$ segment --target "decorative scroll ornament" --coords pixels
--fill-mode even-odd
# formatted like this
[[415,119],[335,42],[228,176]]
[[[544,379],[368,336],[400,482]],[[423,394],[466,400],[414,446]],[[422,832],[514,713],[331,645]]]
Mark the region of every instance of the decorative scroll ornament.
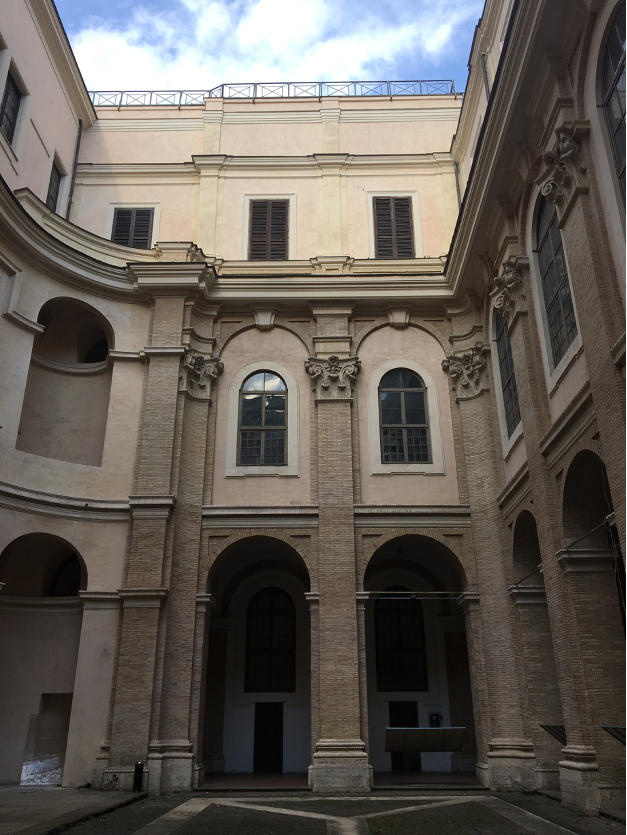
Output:
[[573,135],[574,127],[563,126],[556,131],[557,137],[557,143],[554,149],[543,156],[547,169],[540,179],[541,185],[541,192],[546,199],[561,208],[565,207],[576,189],[585,188],[585,176],[587,168],[583,165],[578,143]]
[[494,287],[489,296],[494,300],[494,307],[508,321],[508,326],[512,325],[518,314],[527,312],[527,306],[522,277],[512,261],[505,261],[502,266],[502,274],[494,279]]
[[193,399],[211,402],[212,386],[223,369],[223,363],[216,357],[205,358],[204,356],[193,351],[189,351],[181,360],[179,375],[179,385],[178,390],[185,392]]
[[463,352],[459,356],[454,355],[442,361],[442,367],[449,375],[452,384],[452,388],[456,393],[458,399],[464,400],[473,398],[480,394],[482,390],[487,389],[488,385],[486,354],[489,350],[479,342],[474,347]]
[[315,384],[313,389],[316,393],[317,398],[329,400],[340,399],[349,399],[352,395],[352,384],[355,379],[360,367],[360,361],[355,357],[341,359],[334,354],[327,359],[311,357],[305,362],[305,366]]

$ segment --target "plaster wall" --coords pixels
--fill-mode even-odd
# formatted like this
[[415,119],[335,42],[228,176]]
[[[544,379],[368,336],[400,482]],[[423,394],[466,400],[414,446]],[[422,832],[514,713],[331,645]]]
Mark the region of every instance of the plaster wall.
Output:
[[392,118],[389,122],[383,121],[366,121],[366,115],[363,122],[344,122],[340,120],[339,139],[339,148],[342,153],[387,155],[392,154],[418,154],[448,151],[457,126],[459,110],[450,108],[450,119],[422,120],[418,116],[412,121],[397,121]]
[[[264,332],[252,328],[235,335],[226,345],[221,354],[225,372],[219,378],[216,407],[216,437],[214,467],[213,503],[217,505],[253,506],[258,505],[268,506],[311,503],[310,465],[311,456],[310,441],[310,379],[303,364],[308,354],[305,346],[298,337],[286,330],[276,327],[272,331]],[[294,375],[298,383],[299,409],[299,473],[298,477],[264,476],[226,477],[227,395],[232,378],[244,366],[256,362],[261,371],[264,367],[264,361],[274,361],[287,367]],[[288,398],[295,394],[288,390]],[[293,431],[293,427],[288,426],[288,432]]]
[[[359,431],[359,447],[362,501],[366,504],[416,505],[459,504],[459,499],[450,400],[447,375],[442,371],[441,363],[445,356],[442,346],[431,334],[417,327],[410,326],[400,331],[386,325],[368,335],[358,348],[361,365],[356,384]],[[398,365],[402,368],[404,359],[417,361],[429,370],[436,381],[444,452],[444,474],[372,475],[371,470],[368,425],[368,405],[367,392],[370,375],[386,360],[398,360]]]

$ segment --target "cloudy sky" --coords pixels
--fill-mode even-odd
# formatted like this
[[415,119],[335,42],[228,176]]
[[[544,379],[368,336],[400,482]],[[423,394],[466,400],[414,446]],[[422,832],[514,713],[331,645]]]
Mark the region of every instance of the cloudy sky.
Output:
[[474,28],[484,6],[480,0],[265,0],[55,0],[89,90],[208,89],[225,82],[246,82],[344,80],[407,80],[453,78],[459,90],[465,89],[467,60]]

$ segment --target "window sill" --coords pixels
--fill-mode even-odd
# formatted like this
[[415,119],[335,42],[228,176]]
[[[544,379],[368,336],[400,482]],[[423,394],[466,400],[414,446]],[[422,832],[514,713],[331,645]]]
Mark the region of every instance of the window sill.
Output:
[[434,476],[443,476],[446,474],[444,469],[434,464],[408,464],[406,465],[384,464],[373,465],[370,475],[375,476],[413,475]]
[[548,386],[548,392],[549,398],[555,394],[560,384],[577,358],[583,353],[583,345],[580,333],[578,333],[559,363],[549,375]]
[[242,466],[235,468],[229,468],[225,473],[225,478],[263,477],[300,477],[296,468],[287,466],[278,467],[276,466]]

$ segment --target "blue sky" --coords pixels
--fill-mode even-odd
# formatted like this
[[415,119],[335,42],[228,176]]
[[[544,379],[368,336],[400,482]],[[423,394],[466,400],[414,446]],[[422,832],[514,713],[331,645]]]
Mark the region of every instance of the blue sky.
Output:
[[208,89],[224,82],[262,81],[373,80],[406,80],[454,78],[458,90],[465,88],[468,56],[475,25],[484,6],[482,0],[388,0],[382,3],[373,0],[173,0],[55,0],[89,89],[106,90],[162,89]]

